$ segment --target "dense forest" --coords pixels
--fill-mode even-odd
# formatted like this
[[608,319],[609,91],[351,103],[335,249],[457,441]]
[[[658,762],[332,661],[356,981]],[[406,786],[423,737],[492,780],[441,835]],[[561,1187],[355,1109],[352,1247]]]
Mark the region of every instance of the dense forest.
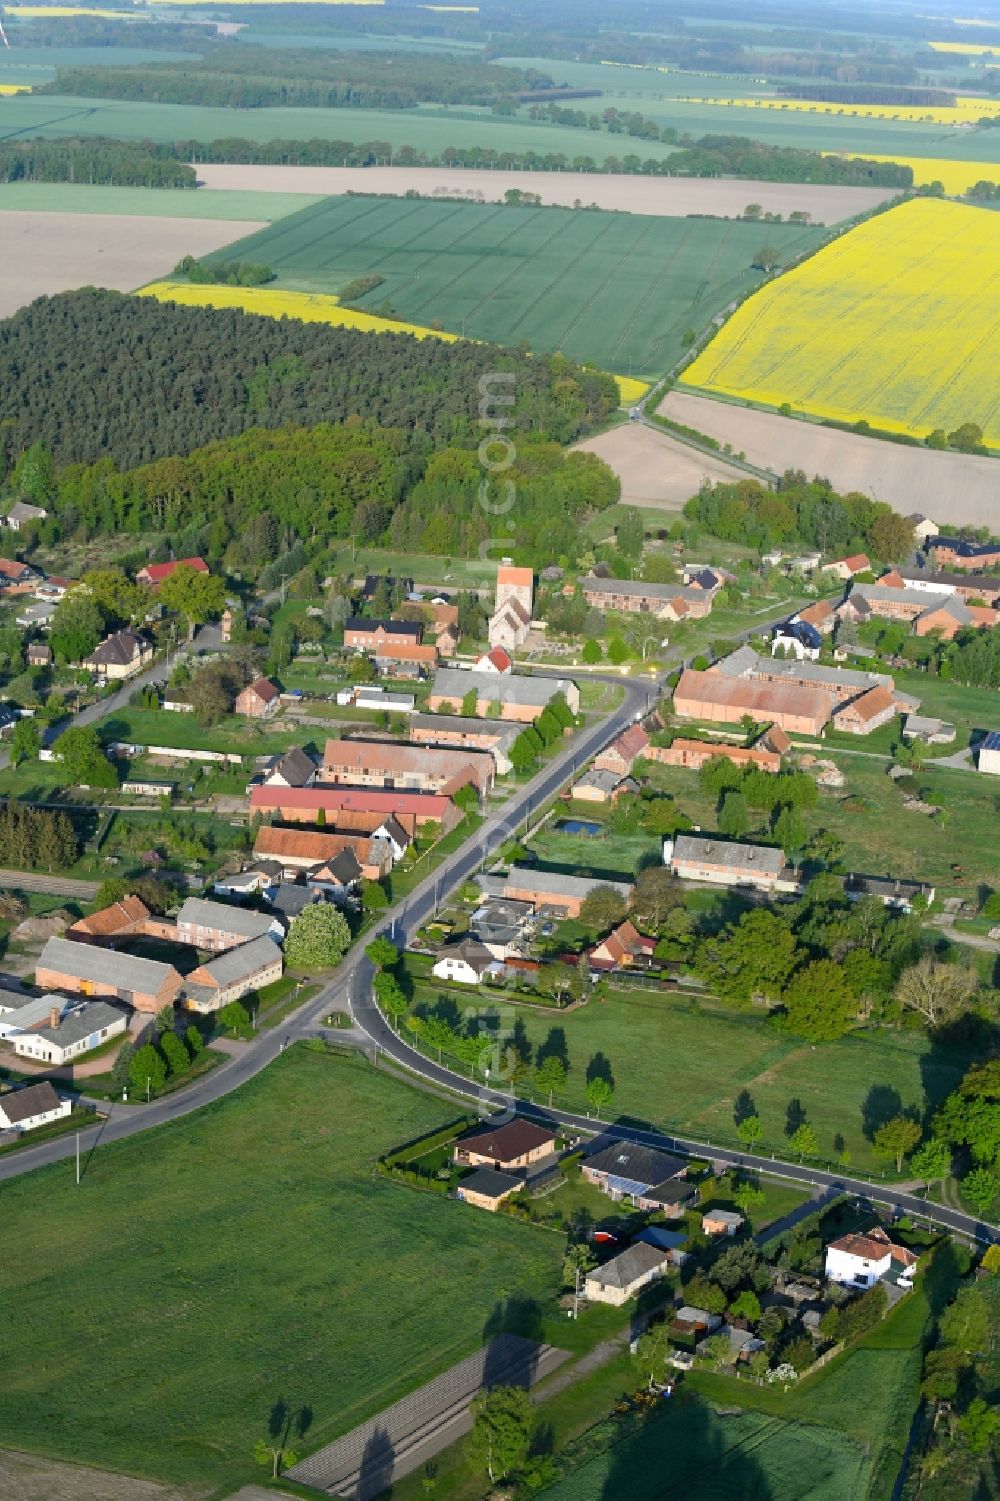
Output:
[[[361,422],[308,428],[256,429],[191,452],[120,473],[109,459],[57,469],[37,446],[21,462],[14,481],[28,479],[34,496],[50,513],[40,530],[45,545],[109,534],[167,533],[176,552],[200,554],[229,573],[254,578],[286,549],[299,545],[309,557],[336,538],[437,554],[474,556],[497,529],[496,503],[516,514],[518,549],[543,563],[578,550],[581,522],[619,500],[618,480],[595,455],[567,450],[530,434],[519,443],[516,459],[486,498],[496,504],[488,511],[481,502],[484,473],[478,454],[464,448],[436,448],[426,435]],[[514,483],[514,504],[508,508],[507,481]]]
[[685,516],[713,535],[727,541],[740,541],[763,552],[778,544],[796,542],[833,554],[865,550],[881,561],[901,561],[914,549],[913,527],[888,506],[856,491],[842,495],[835,491],[827,480],[818,477],[809,480],[803,471],[788,471],[781,477],[776,493],[752,479],[706,487],[685,505]]
[[105,185],[192,189],[197,187],[197,175],[192,167],[176,160],[151,142],[132,142],[97,137],[48,140],[38,138],[26,141],[0,140],[0,181],[59,182]]
[[424,102],[482,105],[551,84],[542,74],[480,62],[477,58],[438,56],[431,54],[271,50],[232,43],[214,47],[199,59],[131,66],[59,68],[56,79],[35,92],[177,104],[247,108],[282,106],[346,108],[408,109]]
[[604,420],[619,402],[612,377],[582,368],[558,356],[535,356],[470,341],[453,343],[392,333],[377,334],[227,310],[192,309],[114,293],[84,290],[41,299],[0,324],[0,450],[9,463],[37,440],[61,463],[108,455],[122,468],[180,454],[250,428],[364,419],[428,435],[435,444],[477,445],[483,433],[479,412],[480,382],[505,371],[514,375],[516,429],[567,443]]

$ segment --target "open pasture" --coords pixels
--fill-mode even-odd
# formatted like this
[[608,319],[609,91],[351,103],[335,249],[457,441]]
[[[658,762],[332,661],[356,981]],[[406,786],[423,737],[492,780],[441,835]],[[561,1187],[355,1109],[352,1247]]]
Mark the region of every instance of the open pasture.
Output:
[[[306,1428],[298,1452],[314,1449],[475,1350],[496,1304],[512,1293],[545,1303],[557,1279],[562,1241],[529,1227],[383,1181],[372,1174],[378,1154],[445,1124],[458,1112],[371,1069],[368,1064],[294,1049],[235,1093],[191,1117],[148,1135],[97,1148],[77,1189],[67,1162],[2,1186],[4,1222],[18,1238],[19,1253],[0,1269],[9,1339],[22,1353],[4,1391],[4,1444],[62,1458],[195,1485],[199,1493],[225,1494],[257,1476],[252,1451],[276,1403],[284,1403],[292,1426]],[[441,1297],[442,1247],[447,1247],[448,1292]]]
[[[596,173],[380,166],[366,167],[198,164],[198,177],[208,190],[259,190],[269,193],[333,195],[357,192],[399,197],[413,190],[425,196],[454,194],[489,202],[501,201],[509,189],[540,194],[544,205],[571,207],[577,202],[607,210],[669,217],[708,214],[735,218],[750,202],[784,217],[795,211],[806,211],[814,221],[830,224],[868,211],[893,194],[889,189],[764,182],[748,179],[701,179]],[[973,182],[983,172],[959,166],[959,173],[974,171]]]
[[188,190],[19,181],[0,183],[0,212],[16,210],[44,213],[95,215],[106,214],[175,219],[234,221],[241,223],[269,222],[298,211],[318,201],[320,195],[308,193],[270,193],[251,189],[222,192],[210,189]]
[[[207,219],[136,217],[132,215],[9,211],[0,220],[4,254],[3,276],[0,280],[0,316],[6,317],[40,296],[92,285],[128,292],[170,269],[183,254],[203,255],[223,245],[236,228],[253,229],[254,225]],[[179,208],[185,194],[172,194]]]
[[809,414],[851,423],[866,419],[872,426],[923,437],[939,427],[949,431],[968,421],[980,424],[988,443],[1000,446],[1000,397],[995,378],[1000,346],[1000,219],[977,208],[924,198],[902,204],[850,231],[800,266],[770,282],[735,313],[683,375],[682,384],[777,407],[786,403]]
[[[368,310],[389,303],[395,316],[416,324],[435,323],[470,337],[510,345],[526,341],[535,351],[557,351],[619,374],[655,375],[679,358],[686,329],[703,329],[720,308],[758,283],[762,274],[751,265],[763,235],[758,224],[705,220],[682,220],[547,208],[526,209],[480,204],[371,198],[333,198],[225,249],[226,258],[251,259],[274,267],[284,287],[309,292],[334,293],[355,277],[378,273],[384,280],[362,303]],[[822,230],[788,225],[768,225],[766,238],[788,259],[820,243]]]

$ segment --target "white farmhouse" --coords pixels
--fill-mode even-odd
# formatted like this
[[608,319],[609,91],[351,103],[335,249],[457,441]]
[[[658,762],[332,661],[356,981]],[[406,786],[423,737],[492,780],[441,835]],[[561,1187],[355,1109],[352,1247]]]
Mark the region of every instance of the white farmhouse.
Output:
[[892,1242],[880,1226],[867,1232],[848,1234],[828,1245],[825,1254],[825,1274],[828,1280],[852,1288],[867,1289],[886,1278],[907,1287],[912,1284],[917,1258],[911,1251]]
[[49,1081],[0,1093],[0,1129],[22,1132],[40,1127],[69,1115],[71,1110],[71,1099],[59,1097]]

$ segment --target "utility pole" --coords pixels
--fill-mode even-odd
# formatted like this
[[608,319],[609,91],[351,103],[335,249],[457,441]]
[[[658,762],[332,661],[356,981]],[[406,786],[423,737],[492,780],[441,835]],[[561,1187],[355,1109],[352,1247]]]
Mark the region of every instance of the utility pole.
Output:
[[574,1284],[573,1311],[573,1318],[575,1322],[578,1318],[578,1311],[580,1292],[581,1269],[578,1264],[574,1270]]
[[80,1133],[76,1132],[76,1185],[79,1186],[81,1180],[80,1161]]

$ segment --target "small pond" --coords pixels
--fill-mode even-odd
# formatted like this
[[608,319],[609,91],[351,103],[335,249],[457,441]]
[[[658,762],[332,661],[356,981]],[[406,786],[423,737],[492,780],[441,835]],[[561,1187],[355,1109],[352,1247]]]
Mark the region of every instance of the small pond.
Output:
[[560,819],[554,826],[555,832],[574,835],[598,836],[604,832],[604,824],[597,822],[571,818],[569,819]]

